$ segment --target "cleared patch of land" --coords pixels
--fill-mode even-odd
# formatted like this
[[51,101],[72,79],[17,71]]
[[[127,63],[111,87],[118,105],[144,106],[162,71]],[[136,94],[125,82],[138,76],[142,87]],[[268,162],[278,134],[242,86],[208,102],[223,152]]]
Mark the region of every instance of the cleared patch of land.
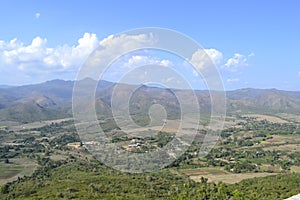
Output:
[[300,123],[300,116],[298,115],[296,115],[288,113],[279,113],[281,114],[277,114],[277,116],[286,120],[298,123]]
[[290,123],[290,122],[281,118],[274,116],[267,115],[255,114],[248,114],[243,116],[244,117],[249,117],[256,118],[256,120],[266,120],[273,123],[282,123],[280,124],[286,123]]
[[23,167],[21,166],[17,166],[9,164],[0,164],[0,179],[7,179],[12,177],[19,173],[23,170]]
[[273,150],[277,151],[281,151],[296,152],[300,150],[300,144],[285,144],[277,146],[272,146],[263,148],[264,151],[273,151]]
[[29,129],[38,128],[43,126],[52,124],[53,123],[60,123],[60,122],[72,120],[74,118],[64,118],[62,119],[50,120],[46,121],[42,121],[29,123],[25,124],[21,124],[8,126],[11,130],[16,131],[24,130],[25,129]]
[[282,168],[281,167],[277,165],[263,164],[264,165],[260,166],[260,170],[266,171],[267,172],[278,173],[282,172]]
[[299,144],[300,142],[300,136],[298,135],[273,135],[272,138],[265,141],[262,141],[261,144],[289,144],[287,143],[294,144]]
[[187,175],[193,180],[197,182],[201,181],[201,177],[207,178],[209,183],[210,182],[216,182],[214,183],[222,182],[226,183],[231,184],[237,183],[245,179],[248,179],[256,177],[263,177],[272,175],[276,175],[276,173],[242,173],[234,174],[223,170],[222,168],[209,167],[207,168],[191,169],[187,169],[181,170],[179,171]]
[[2,129],[6,129],[8,127],[6,126],[0,125],[0,131]]
[[293,172],[296,173],[300,173],[300,166],[292,166],[291,169],[292,174]]
[[17,180],[18,177],[28,176],[32,174],[35,170],[37,168],[37,164],[30,160],[21,158],[19,159],[11,159],[9,164],[1,163],[0,166],[0,185],[2,184],[16,180]]

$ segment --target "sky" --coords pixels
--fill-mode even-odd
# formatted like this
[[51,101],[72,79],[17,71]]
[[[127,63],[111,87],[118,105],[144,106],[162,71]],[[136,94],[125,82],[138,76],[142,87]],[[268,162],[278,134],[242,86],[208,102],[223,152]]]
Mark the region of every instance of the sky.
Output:
[[[159,27],[174,30],[191,38],[199,44],[211,58],[219,72],[226,90],[230,90],[242,88],[275,88],[285,90],[300,90],[300,1],[294,0],[269,0],[264,1],[252,0],[239,1],[235,0],[207,0],[189,1],[159,0],[145,1],[129,0],[125,1],[107,0],[71,0],[67,1],[55,0],[18,0],[2,0],[0,6],[0,85],[17,85],[38,83],[53,79],[59,79],[72,80],[76,79],[79,69],[93,50],[99,46],[107,47],[118,40],[120,46],[125,42],[115,37],[120,33],[133,29],[147,27]],[[127,57],[129,62],[135,61],[134,64],[150,62],[163,65],[167,62],[172,63],[161,54],[154,57],[137,54]],[[194,59],[189,60],[197,67],[196,51]],[[180,67],[180,63],[176,62],[175,66]]]

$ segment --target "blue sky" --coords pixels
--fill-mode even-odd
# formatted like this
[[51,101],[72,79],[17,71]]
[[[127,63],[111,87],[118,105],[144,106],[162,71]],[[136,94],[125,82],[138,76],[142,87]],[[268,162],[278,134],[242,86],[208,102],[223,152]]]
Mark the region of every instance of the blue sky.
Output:
[[[76,79],[76,72],[83,60],[93,48],[97,47],[96,43],[111,35],[131,29],[145,27],[159,27],[172,29],[180,32],[194,39],[203,47],[216,55],[216,51],[222,55],[214,60],[219,62],[218,67],[223,79],[226,90],[248,87],[259,88],[275,88],[287,90],[300,90],[300,2],[296,0],[276,1],[278,0],[262,1],[255,0],[243,1],[232,0],[220,1],[213,0],[207,1],[161,1],[157,0],[149,1],[125,1],[91,0],[81,1],[77,0],[71,1],[36,1],[29,0],[23,1],[1,1],[0,11],[0,84],[11,84],[15,85],[42,82],[53,78]],[[74,52],[83,53],[82,57],[69,56]],[[79,42],[81,37],[81,47]]]

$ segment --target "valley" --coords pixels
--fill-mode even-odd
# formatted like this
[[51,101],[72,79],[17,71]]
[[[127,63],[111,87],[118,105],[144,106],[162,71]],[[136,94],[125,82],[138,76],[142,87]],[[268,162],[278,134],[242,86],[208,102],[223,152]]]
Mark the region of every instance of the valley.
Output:
[[[142,195],[144,199],[187,199],[212,198],[223,199],[264,199],[287,198],[300,192],[297,184],[300,180],[300,119],[297,114],[297,104],[291,105],[292,111],[284,108],[288,101],[273,109],[272,96],[268,101],[272,106],[264,112],[251,109],[251,101],[256,102],[257,98],[267,100],[270,94],[268,90],[265,98],[253,96],[250,92],[242,96],[235,92],[227,97],[229,106],[223,129],[220,133],[208,126],[210,116],[202,106],[203,113],[199,122],[190,117],[181,132],[177,132],[180,119],[177,104],[160,88],[142,88],[143,102],[139,101],[140,97],[138,92],[132,104],[133,119],[140,127],[120,129],[112,116],[109,106],[109,96],[112,84],[107,83],[105,89],[106,93],[101,93],[104,89],[99,88],[98,105],[100,106],[97,111],[100,126],[106,134],[108,140],[122,151],[134,154],[142,154],[155,151],[164,147],[178,136],[184,137],[195,131],[197,133],[192,143],[182,155],[163,169],[140,174],[121,172],[104,165],[96,159],[94,155],[87,151],[86,143],[79,137],[71,114],[70,97],[66,96],[64,85],[58,87],[51,81],[51,87],[46,83],[48,89],[47,98],[51,103],[40,101],[42,95],[33,95],[20,92],[23,88],[15,88],[19,92],[15,99],[15,103],[7,104],[0,111],[1,116],[0,127],[0,183],[1,199],[37,199],[41,198],[72,199],[88,198],[116,199],[121,196],[125,199],[137,199]],[[164,120],[159,119],[152,121],[144,113],[152,104],[154,100],[163,104],[167,112],[172,113]],[[206,134],[220,134],[216,143],[208,154],[200,155],[201,147]],[[23,107],[21,114],[7,115],[7,110]],[[27,111],[26,96],[30,96],[30,104],[39,109]],[[41,113],[45,118],[37,120],[29,116]],[[199,100],[203,106],[210,106],[202,102],[206,95],[202,96],[200,91]],[[60,109],[68,111],[61,115],[58,113],[50,114]],[[199,123],[198,129],[189,129],[195,123]],[[287,92],[281,92],[284,100],[293,97],[286,98]],[[214,116],[215,119],[221,119],[221,116]],[[123,121],[124,124],[129,123],[128,119]],[[244,104],[245,99],[250,102]],[[38,92],[32,89],[31,93]],[[65,83],[59,80],[59,84]],[[297,98],[292,102],[298,102]]]

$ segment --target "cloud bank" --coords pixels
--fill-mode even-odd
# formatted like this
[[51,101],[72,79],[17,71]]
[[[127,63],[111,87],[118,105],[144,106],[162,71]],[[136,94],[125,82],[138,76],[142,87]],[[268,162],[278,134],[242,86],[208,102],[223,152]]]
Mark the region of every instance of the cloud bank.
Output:
[[[42,38],[38,36],[33,39],[30,44],[26,44],[16,38],[9,41],[0,40],[0,72],[8,75],[1,79],[7,84],[21,84],[39,82],[54,78],[75,79],[78,70],[90,54],[98,47],[109,49],[106,56],[101,56],[109,58],[109,53],[121,52],[127,49],[143,47],[156,41],[151,35],[129,35],[109,36],[100,41],[95,33],[84,33],[82,37],[78,39],[77,44],[71,46],[67,44],[59,45],[55,47],[49,47],[46,38]],[[190,61],[194,66],[201,70],[209,63],[214,63],[220,70],[224,70],[230,72],[235,72],[243,67],[248,66],[248,60],[253,54],[247,56],[237,53],[230,58],[224,59],[222,52],[212,48],[197,51],[193,55]],[[169,67],[176,65],[170,60],[162,58],[155,58],[143,55],[133,55],[124,66],[130,67],[147,64],[156,64]],[[37,13],[35,17],[39,18],[41,14]],[[12,78],[13,74],[15,79]]]

